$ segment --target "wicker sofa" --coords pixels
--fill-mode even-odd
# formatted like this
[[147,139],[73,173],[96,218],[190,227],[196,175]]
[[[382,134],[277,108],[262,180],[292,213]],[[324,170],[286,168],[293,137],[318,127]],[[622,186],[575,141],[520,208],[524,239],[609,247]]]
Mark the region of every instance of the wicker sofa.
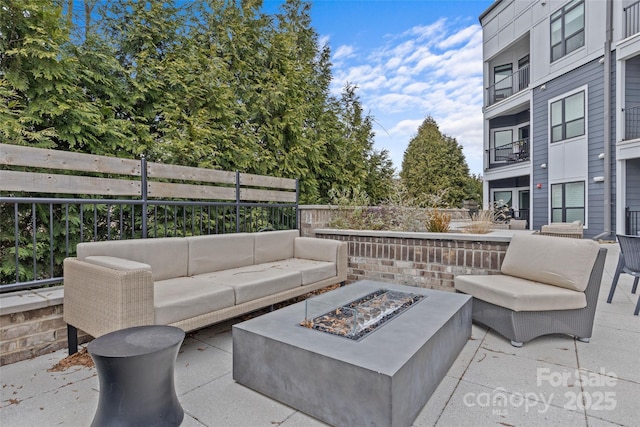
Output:
[[525,342],[542,335],[557,333],[572,334],[587,343],[591,336],[596,305],[604,267],[606,248],[602,248],[594,241],[532,235],[514,235],[511,240],[501,267],[501,275],[460,275],[454,278],[456,290],[473,296],[472,316],[474,321],[481,323],[510,339],[513,346],[520,347]]
[[570,223],[564,222],[552,223],[547,225],[543,225],[540,232],[541,235],[582,239],[583,237],[583,225],[581,221],[578,220]]
[[126,327],[154,324],[172,325],[190,331],[298,296],[347,279],[347,256],[346,243],[332,240],[300,237],[298,230],[259,232],[177,238],[158,238],[82,243],[77,246],[77,257],[64,259],[64,319],[68,326],[68,341],[70,354],[77,352],[77,329],[95,337]]

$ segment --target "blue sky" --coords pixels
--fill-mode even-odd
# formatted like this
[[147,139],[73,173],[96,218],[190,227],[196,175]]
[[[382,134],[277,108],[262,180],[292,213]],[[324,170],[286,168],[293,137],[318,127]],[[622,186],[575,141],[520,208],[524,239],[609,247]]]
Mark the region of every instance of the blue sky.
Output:
[[[379,149],[387,149],[398,173],[401,167],[404,152],[410,139],[416,134],[418,127],[427,116],[432,116],[439,125],[440,131],[456,139],[461,145],[472,173],[482,174],[482,133],[482,35],[478,17],[492,4],[493,0],[409,0],[403,1],[381,0],[315,0],[311,9],[312,24],[323,42],[327,41],[332,51],[333,73],[333,91],[338,94],[346,82],[356,84],[364,109],[375,117],[375,146]],[[275,10],[282,1],[265,0],[265,10]]]

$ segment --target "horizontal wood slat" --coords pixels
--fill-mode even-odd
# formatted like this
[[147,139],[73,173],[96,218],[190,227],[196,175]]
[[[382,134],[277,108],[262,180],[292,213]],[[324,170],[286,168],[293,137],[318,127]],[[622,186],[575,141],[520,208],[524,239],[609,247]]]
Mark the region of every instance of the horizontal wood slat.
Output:
[[236,173],[232,172],[209,169],[191,167],[147,162],[148,178],[157,178],[178,179],[182,180],[206,182],[229,184],[235,184],[236,180]]
[[157,198],[180,198],[214,200],[236,200],[236,192],[235,187],[222,187],[173,183],[148,182],[148,197]]
[[[0,144],[0,165],[48,169],[55,169],[139,177],[147,176],[147,196],[155,199],[164,198],[194,199],[232,201],[236,200],[236,178],[238,174],[241,187],[241,200],[245,202],[272,202],[297,203],[297,181],[292,179],[191,167],[148,162],[146,171],[141,171],[142,161],[133,159],[125,159],[6,144]],[[36,172],[27,172],[7,170],[0,172],[0,191],[11,191],[84,195],[114,195],[143,197],[141,180],[133,181],[125,179],[104,178]],[[178,180],[193,183],[157,182],[152,179]],[[194,183],[210,183],[222,185],[199,185]]]
[[296,188],[296,180],[294,179],[273,177],[269,176],[268,176],[240,173],[240,185],[247,186],[262,187],[277,188],[295,190]]
[[240,199],[244,201],[252,201],[275,202],[296,203],[296,193],[292,192],[285,192],[281,191],[269,190],[252,189],[242,188],[240,191]]
[[79,176],[38,173],[0,170],[0,188],[4,191],[11,191],[45,193],[81,194],[84,195],[100,195],[139,196],[141,193],[141,183],[137,181]]
[[6,144],[0,144],[0,164],[8,165],[54,169],[70,170],[100,173],[108,173],[133,176],[141,176],[140,164],[139,160],[119,158],[61,151],[57,150],[44,149]]

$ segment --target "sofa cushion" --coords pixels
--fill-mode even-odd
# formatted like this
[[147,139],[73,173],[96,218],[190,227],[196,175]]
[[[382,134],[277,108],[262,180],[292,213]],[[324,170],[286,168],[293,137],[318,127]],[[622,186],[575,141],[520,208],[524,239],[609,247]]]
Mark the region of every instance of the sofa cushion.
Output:
[[158,281],[187,275],[187,269],[188,249],[187,242],[184,238],[173,237],[169,238],[158,238],[136,239],[111,241],[89,242],[77,244],[77,257],[82,260],[90,256],[107,256],[130,260],[149,265],[151,269],[154,281]]
[[268,264],[285,270],[291,270],[299,272],[301,275],[302,285],[308,285],[316,282],[334,277],[337,275],[337,269],[335,263],[294,258],[293,258]]
[[539,283],[516,277],[504,275],[461,275],[454,278],[456,289],[484,301],[516,311],[538,311],[580,309],[587,306],[586,295],[582,292],[576,291],[556,286]]
[[299,236],[299,230],[285,230],[281,231],[273,231],[256,233],[254,237],[255,247],[255,264],[260,264],[293,258],[294,254],[294,239]]
[[235,305],[235,294],[233,289],[201,278],[187,277],[159,281],[154,283],[155,324],[169,324]]
[[558,237],[527,235],[513,235],[500,270],[504,274],[582,292],[586,289],[591,272],[600,248],[599,244],[591,240],[571,239]]
[[254,239],[253,235],[246,233],[236,233],[232,234],[218,235],[197,236],[187,237],[189,251],[188,264],[188,275],[191,276],[223,270],[251,265],[254,263]]
[[150,265],[131,260],[108,256],[89,256],[84,259],[85,262],[92,264],[117,270],[123,271],[146,270],[151,271],[152,269]]
[[225,286],[232,287],[235,291],[235,303],[239,304],[284,291],[297,287],[301,285],[301,275],[298,271],[287,270],[268,264],[249,266],[200,275],[195,277],[206,279]]
[[294,246],[294,257],[297,258],[337,263],[337,248],[342,242],[334,240],[326,239],[303,237],[299,237],[295,239]]

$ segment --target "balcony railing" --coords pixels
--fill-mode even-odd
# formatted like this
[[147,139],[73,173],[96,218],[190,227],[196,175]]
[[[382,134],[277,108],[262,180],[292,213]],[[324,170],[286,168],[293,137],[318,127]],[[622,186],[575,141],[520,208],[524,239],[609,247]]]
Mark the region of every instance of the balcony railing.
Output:
[[625,210],[625,234],[630,235],[640,235],[640,211],[633,211],[627,207]]
[[515,142],[497,147],[492,147],[489,152],[490,156],[490,167],[492,168],[530,160],[530,148],[529,139],[527,138]]
[[488,87],[488,105],[493,105],[493,104],[509,97],[527,88],[530,81],[530,76],[529,65],[526,65],[516,71],[510,75],[503,78],[503,79]]
[[640,1],[639,1],[623,9],[624,11],[625,34],[625,38],[629,37],[640,32]]
[[640,105],[626,108],[623,109],[625,120],[625,129],[624,140],[630,140],[640,138]]

